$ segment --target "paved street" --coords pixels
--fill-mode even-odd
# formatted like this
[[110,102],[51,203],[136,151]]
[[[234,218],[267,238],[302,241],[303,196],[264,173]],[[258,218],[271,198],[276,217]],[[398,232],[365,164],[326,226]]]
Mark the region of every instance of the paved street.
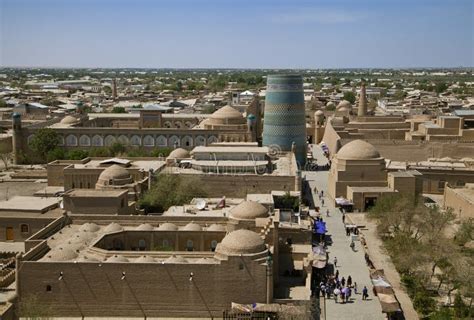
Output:
[[[313,193],[313,198],[317,206],[321,206],[319,198],[314,192],[315,185],[319,191],[324,190],[324,194],[325,206],[322,207],[322,216],[327,225],[328,231],[328,236],[332,239],[332,244],[328,247],[329,257],[329,261],[332,265],[335,256],[338,261],[337,266],[340,276],[347,278],[350,274],[354,282],[357,282],[359,294],[352,296],[350,303],[345,304],[335,303],[334,299],[326,300],[326,319],[349,320],[361,320],[384,319],[378,299],[372,295],[372,288],[369,276],[369,271],[365,263],[363,250],[361,250],[359,242],[356,242],[356,253],[350,247],[350,238],[346,236],[345,229],[342,222],[342,215],[329,200],[326,196],[328,171],[319,171],[315,172],[304,172],[304,173]],[[314,146],[314,156],[320,166],[326,164],[326,159],[319,147]],[[365,284],[369,290],[369,300],[363,302],[361,292]],[[330,217],[326,217],[326,210],[330,209]]]

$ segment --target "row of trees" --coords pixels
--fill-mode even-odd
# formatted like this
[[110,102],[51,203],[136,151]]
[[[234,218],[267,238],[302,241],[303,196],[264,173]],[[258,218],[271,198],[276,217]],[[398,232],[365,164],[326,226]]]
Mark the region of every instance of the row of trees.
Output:
[[[474,239],[474,223],[473,219],[462,222],[454,237],[452,231],[456,217],[451,210],[443,210],[436,206],[427,207],[422,200],[407,196],[383,196],[370,211],[368,215],[378,221],[378,231],[384,241],[384,245],[397,269],[413,301],[415,309],[423,316],[437,317],[442,314],[445,319],[452,319],[444,317],[446,314],[463,318],[473,314],[472,301],[474,293],[473,252],[463,246]],[[450,302],[452,292],[456,292],[455,305],[453,309],[439,310],[436,298],[448,297]],[[463,299],[470,301],[468,307],[464,304]]]
[[48,162],[56,160],[79,160],[88,157],[111,157],[116,156],[139,157],[145,157],[149,156],[154,157],[166,157],[174,149],[170,148],[156,148],[150,151],[142,148],[128,148],[124,145],[120,143],[115,143],[110,146],[85,149],[75,149],[67,150],[59,146],[60,140],[59,136],[56,131],[50,128],[42,128],[37,131],[29,144],[30,148],[37,154],[40,160]]

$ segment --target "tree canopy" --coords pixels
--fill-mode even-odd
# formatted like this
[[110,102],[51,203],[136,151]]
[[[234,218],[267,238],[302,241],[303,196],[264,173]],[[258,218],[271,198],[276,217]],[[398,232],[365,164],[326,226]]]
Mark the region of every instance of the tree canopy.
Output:
[[58,146],[60,142],[60,138],[57,132],[50,128],[42,128],[37,130],[29,144],[30,148],[38,154],[43,160],[47,160],[47,156],[49,152],[53,150]]
[[350,91],[346,91],[343,96],[343,99],[348,101],[352,104],[354,104],[356,100],[356,96],[355,96],[354,92]]
[[144,212],[163,212],[172,206],[185,204],[197,197],[206,197],[206,192],[201,188],[201,184],[199,178],[189,177],[184,178],[180,176],[171,174],[159,174],[151,189],[147,191],[143,197],[139,202],[140,207],[146,211]]

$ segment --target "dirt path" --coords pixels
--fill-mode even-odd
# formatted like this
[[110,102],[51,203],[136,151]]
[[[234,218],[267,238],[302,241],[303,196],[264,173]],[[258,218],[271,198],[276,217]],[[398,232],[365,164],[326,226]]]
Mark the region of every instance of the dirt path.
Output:
[[385,253],[381,239],[376,235],[376,225],[372,222],[364,217],[364,222],[367,227],[367,230],[361,230],[366,240],[370,257],[374,265],[378,269],[383,269],[387,279],[391,284],[403,311],[406,319],[413,320],[419,319],[419,317],[413,306],[412,302],[408,295],[402,286],[400,276],[392,262],[390,257]]

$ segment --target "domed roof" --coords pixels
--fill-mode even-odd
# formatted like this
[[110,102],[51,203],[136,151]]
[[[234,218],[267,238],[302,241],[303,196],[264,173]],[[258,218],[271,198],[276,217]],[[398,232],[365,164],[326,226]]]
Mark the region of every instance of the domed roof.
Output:
[[76,260],[79,262],[99,262],[99,261],[96,257],[84,255],[80,257]]
[[348,109],[349,110],[353,109],[352,108],[352,104],[348,101],[346,100],[342,100],[338,105],[336,109],[339,110],[344,107]]
[[164,223],[160,225],[159,224],[158,230],[163,231],[174,231],[178,230],[178,228],[175,224],[171,223]]
[[108,226],[104,228],[104,232],[108,233],[121,231],[123,230],[122,226],[114,222],[113,222],[108,225]]
[[154,230],[154,227],[151,225],[147,223],[144,223],[140,225],[134,230],[145,231],[150,231]]
[[260,235],[252,231],[243,229],[239,229],[230,233],[225,236],[221,242],[217,245],[216,252],[227,255],[253,254],[262,252],[266,250],[266,247],[263,240]]
[[96,234],[92,232],[86,231],[79,231],[79,232],[72,236],[71,241],[73,243],[80,243],[89,242],[95,238],[96,236]]
[[121,255],[114,255],[110,257],[105,261],[108,262],[129,262],[129,260]]
[[182,148],[178,148],[174,150],[168,155],[167,159],[183,159],[190,158],[190,154],[188,150]]
[[130,174],[126,169],[119,165],[114,164],[104,170],[99,176],[98,180],[97,185],[103,186],[112,185],[123,185],[128,184],[134,182]]
[[324,116],[324,112],[321,110],[317,110],[314,114],[315,116],[319,116],[320,118],[320,116]]
[[183,231],[202,231],[202,227],[200,225],[193,222],[191,222],[182,228]]
[[84,223],[79,229],[80,231],[89,232],[95,232],[99,230],[100,228],[97,224],[93,223]]
[[242,220],[253,220],[256,218],[263,218],[268,217],[268,209],[259,203],[254,201],[244,201],[230,210],[230,216],[235,219]]
[[178,263],[187,263],[188,261],[184,258],[181,256],[171,255],[173,256],[171,256],[162,262],[169,264]]
[[64,117],[60,122],[62,124],[75,124],[78,120],[78,119],[70,115],[68,115]]
[[139,263],[152,263],[156,262],[156,260],[150,256],[144,255],[142,256],[141,256],[134,261],[134,262]]
[[210,225],[207,229],[207,231],[226,231],[226,229],[224,225],[218,224],[214,224]]
[[374,146],[365,141],[357,139],[345,145],[337,152],[336,157],[339,159],[355,160],[359,160],[376,159],[381,157],[379,153]]
[[130,177],[130,173],[124,168],[120,165],[114,164],[105,169],[100,175],[99,178],[116,179],[126,179]]
[[334,102],[331,101],[327,103],[326,106],[327,107],[331,108],[329,107],[335,107],[335,106]]
[[68,261],[73,259],[77,257],[78,255],[76,251],[71,248],[67,247],[61,247],[59,248],[55,248],[55,249],[51,251],[51,253],[47,255],[48,260],[55,261]]
[[212,119],[239,119],[243,118],[242,114],[237,110],[230,106],[227,105],[223,107],[214,112],[211,116]]

